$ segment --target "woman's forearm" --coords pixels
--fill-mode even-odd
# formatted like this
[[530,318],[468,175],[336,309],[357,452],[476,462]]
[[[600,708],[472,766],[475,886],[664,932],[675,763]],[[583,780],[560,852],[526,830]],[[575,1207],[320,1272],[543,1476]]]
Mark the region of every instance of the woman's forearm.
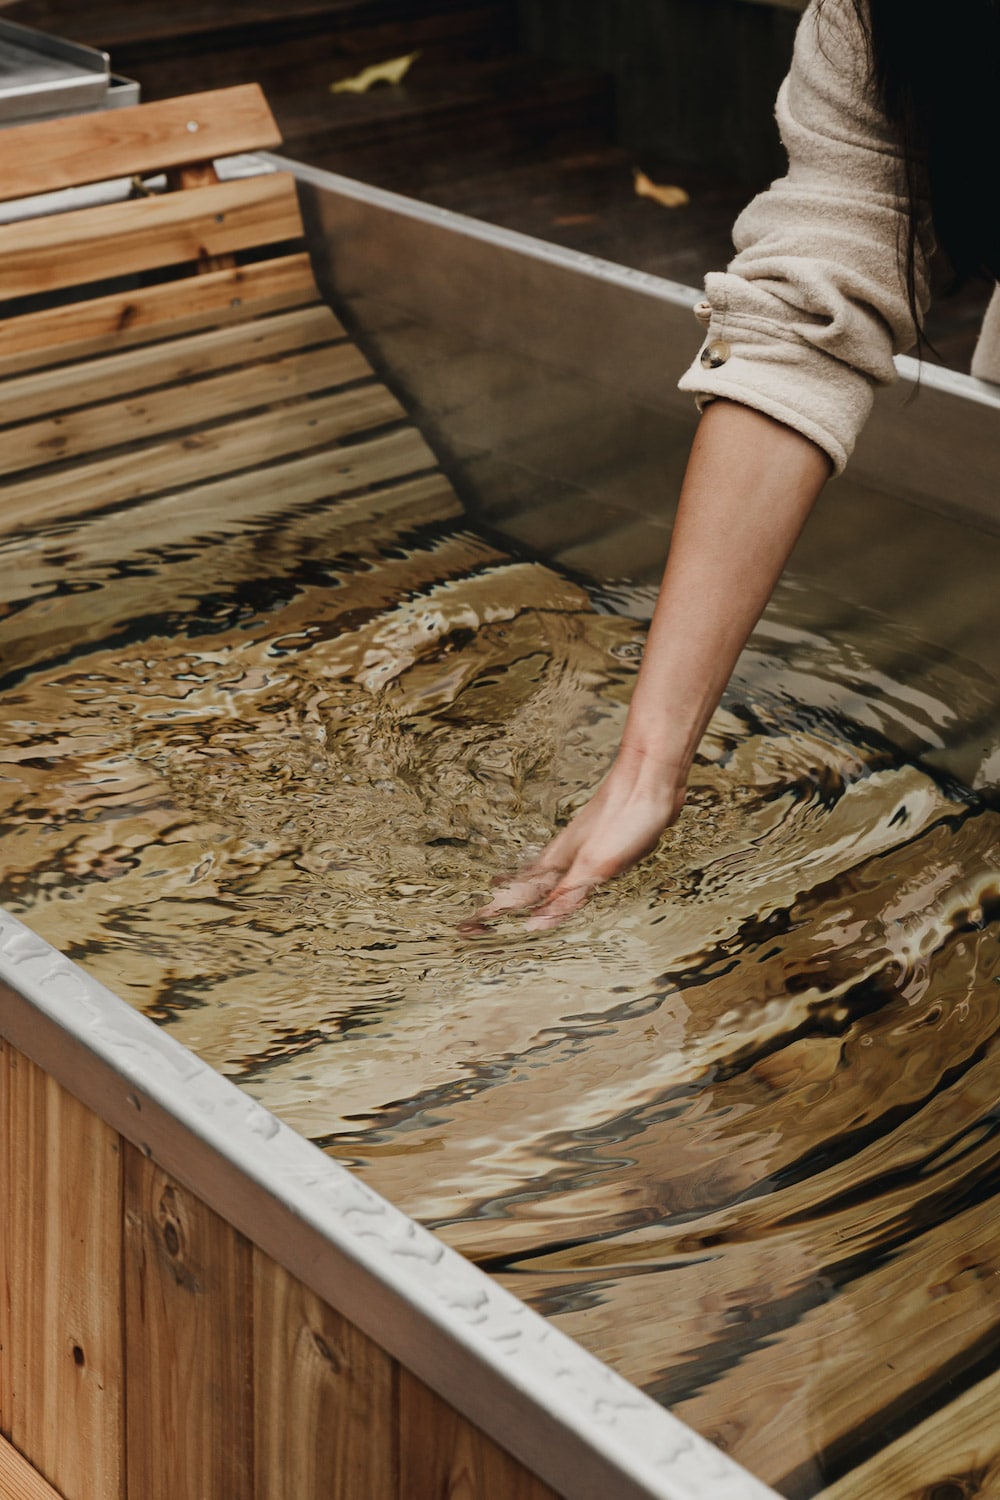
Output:
[[748,408],[718,400],[703,415],[688,467],[663,582],[617,760],[594,796],[528,867],[503,885],[478,915],[478,923],[510,911],[530,909],[529,927],[551,927],[581,905],[594,887],[618,874],[652,850],[680,810],[694,753],[746,640],[765,605],[831,466],[826,454],[799,433]]
[[705,727],[719,701],[741,650],[768,600],[807,517],[831,470],[830,460],[822,450],[794,430],[754,410],[724,401],[710,404],[699,425],[681,495],[667,565],[623,739],[623,758],[647,762],[650,772],[682,786]]

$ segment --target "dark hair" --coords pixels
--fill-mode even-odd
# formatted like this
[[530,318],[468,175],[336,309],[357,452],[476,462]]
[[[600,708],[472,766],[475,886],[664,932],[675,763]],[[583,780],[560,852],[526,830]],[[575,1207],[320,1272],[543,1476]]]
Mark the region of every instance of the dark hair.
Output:
[[872,79],[888,119],[897,130],[904,155],[909,216],[900,247],[901,264],[914,317],[918,325],[914,254],[928,205],[936,240],[950,270],[953,288],[978,275],[1000,279],[1000,194],[996,182],[1000,163],[1000,0],[952,0],[945,6],[934,0],[851,0],[868,43]]

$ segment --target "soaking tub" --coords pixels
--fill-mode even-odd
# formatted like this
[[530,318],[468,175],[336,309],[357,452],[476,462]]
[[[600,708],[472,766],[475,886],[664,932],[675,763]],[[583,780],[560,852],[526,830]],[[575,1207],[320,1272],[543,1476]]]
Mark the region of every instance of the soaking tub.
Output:
[[[697,344],[693,292],[261,154],[237,171],[294,173],[322,304],[307,297],[261,308],[239,352],[171,368],[189,402],[176,441],[157,417],[161,339],[112,398],[139,424],[116,449],[108,397],[78,388],[43,439],[87,446],[102,421],[115,454],[103,469],[60,447],[5,512],[5,902],[0,937],[4,1144],[0,1358],[0,1489],[76,1497],[563,1497],[990,1496],[998,1475],[995,930],[1000,872],[993,797],[1000,764],[993,577],[998,555],[997,392],[956,374],[902,365],[901,386],[881,399],[850,475],[826,495],[703,745],[686,818],[658,855],[556,935],[459,931],[488,886],[601,774],[624,712],[695,416],[674,384]],[[16,405],[8,405],[8,452],[27,440]],[[208,450],[232,455],[207,479],[197,466]],[[4,391],[16,403],[30,378],[10,369]],[[265,406],[248,371],[272,379]]]

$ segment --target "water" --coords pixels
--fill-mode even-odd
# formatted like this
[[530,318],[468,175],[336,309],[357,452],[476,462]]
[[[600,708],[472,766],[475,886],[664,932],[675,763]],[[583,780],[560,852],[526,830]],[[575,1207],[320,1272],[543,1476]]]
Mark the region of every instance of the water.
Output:
[[556,932],[530,934],[513,918],[474,939],[459,930],[499,876],[540,847],[606,768],[621,730],[643,638],[646,594],[612,585],[592,592],[471,532],[440,475],[336,503],[289,504],[255,493],[208,517],[173,499],[2,539],[1,902],[121,995],[789,1496],[810,1496],[850,1471],[879,1474],[879,1500],[912,1495],[904,1464],[939,1447],[954,1404],[983,1389],[977,1453],[995,1451],[999,1244],[1000,820],[988,797],[928,769],[958,722],[981,722],[997,695],[984,671],[869,615],[836,640],[817,629],[817,598],[793,575],[781,590],[701,748],[685,813],[659,850]]

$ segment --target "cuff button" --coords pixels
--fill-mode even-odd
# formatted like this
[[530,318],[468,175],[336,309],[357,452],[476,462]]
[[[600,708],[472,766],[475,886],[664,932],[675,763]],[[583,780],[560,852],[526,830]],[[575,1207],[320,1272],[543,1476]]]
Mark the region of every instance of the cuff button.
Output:
[[707,370],[717,369],[729,360],[732,352],[729,344],[724,340],[718,339],[707,344],[700,355],[700,362],[703,368]]

